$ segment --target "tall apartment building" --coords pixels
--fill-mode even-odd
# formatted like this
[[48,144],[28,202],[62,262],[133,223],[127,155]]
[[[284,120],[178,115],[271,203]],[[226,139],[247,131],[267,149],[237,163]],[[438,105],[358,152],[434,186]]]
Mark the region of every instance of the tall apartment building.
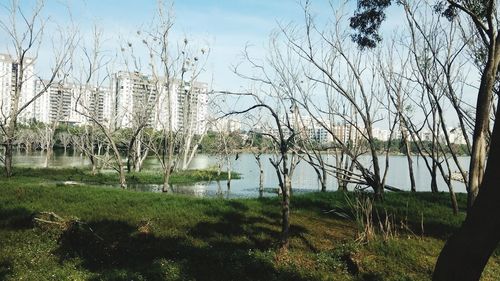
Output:
[[[34,89],[34,60],[25,57],[23,68],[23,77],[20,77],[21,67],[19,63],[9,55],[5,54],[0,54],[0,118],[2,119],[9,116],[14,96],[17,81],[23,81],[20,93],[18,106],[21,107],[31,100],[32,100],[35,94]],[[18,122],[28,122],[34,118],[34,105],[32,104],[19,113]]]
[[157,92],[155,83],[147,76],[137,72],[124,72],[123,71],[115,74],[112,81],[112,92],[114,96],[114,106],[113,110],[116,116],[115,123],[116,128],[127,128],[131,127],[135,124],[146,122],[150,127],[154,122],[155,118],[154,110],[157,97]]
[[186,128],[191,128],[195,134],[200,134],[206,131],[208,101],[207,84],[203,83],[190,83],[174,80],[167,83],[159,78],[160,81],[156,81],[150,77],[136,72],[119,72],[114,77],[112,84],[112,90],[115,102],[114,110],[116,117],[116,126],[119,128],[127,128],[131,127],[138,122],[144,122],[148,125],[158,130],[170,127],[169,122],[171,122],[172,129],[176,131]]
[[300,116],[296,115],[299,135],[303,138],[322,144],[333,142],[333,138],[330,132],[328,131],[319,123],[310,116]]
[[240,120],[235,118],[227,117],[224,118],[211,121],[209,125],[209,130],[214,132],[229,133],[236,132],[240,132],[241,130],[242,125]]
[[83,125],[90,121],[87,115],[93,117],[100,122],[105,121],[104,123],[108,125],[109,115],[109,94],[110,92],[108,88],[88,88],[80,85],[57,82],[51,82],[42,80],[35,83],[35,90],[37,93],[44,92],[35,102],[34,105],[35,110],[34,119],[39,122],[46,123],[58,122],[76,125]]
[[172,85],[176,88],[177,108],[178,129],[188,128],[186,126],[192,129],[195,134],[201,134],[205,132],[207,128],[208,108],[208,84],[196,82],[191,84],[185,82],[175,81]]
[[[23,105],[34,98],[38,93],[42,93],[33,103],[22,111],[18,118],[18,122],[25,123],[36,121],[45,123],[62,122],[77,125],[88,124],[91,116],[109,126],[114,126],[118,128],[129,128],[138,123],[145,123],[149,126],[159,130],[172,115],[172,129],[178,130],[189,127],[197,134],[205,132],[207,124],[207,108],[208,104],[207,83],[189,83],[176,80],[169,83],[170,89],[165,88],[167,83],[156,83],[152,78],[137,72],[117,72],[111,80],[111,87],[91,87],[74,84],[36,80],[34,76],[34,61],[26,58],[24,67],[23,82],[19,100],[19,106]],[[20,78],[19,64],[8,55],[0,54],[0,119],[8,117],[14,96],[16,83]],[[166,101],[164,93],[168,90],[170,94],[170,100]]]
[[110,88],[104,87],[74,85],[73,87],[72,106],[77,109],[72,111],[76,116],[70,119],[82,123],[87,123],[95,119],[96,120],[103,123],[105,126],[109,126],[114,122],[112,109],[113,103],[113,96]]
[[74,108],[71,103],[72,99],[72,88],[71,86],[60,83],[49,84],[49,81],[42,80],[42,81],[35,81],[35,90],[37,93],[44,92],[34,103],[35,111],[35,120],[46,124],[54,122],[69,122],[71,113]]

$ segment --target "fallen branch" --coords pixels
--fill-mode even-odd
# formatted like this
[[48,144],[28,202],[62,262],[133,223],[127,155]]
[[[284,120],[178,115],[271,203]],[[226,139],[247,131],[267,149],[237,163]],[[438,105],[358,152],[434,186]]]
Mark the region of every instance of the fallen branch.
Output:
[[77,227],[90,232],[96,237],[103,242],[104,239],[94,232],[92,228],[86,223],[75,217],[73,218],[64,218],[60,216],[53,212],[39,212],[38,214],[34,215],[33,220],[36,225],[42,228],[47,229],[54,229],[54,226],[58,230],[63,231],[63,232],[75,227]]

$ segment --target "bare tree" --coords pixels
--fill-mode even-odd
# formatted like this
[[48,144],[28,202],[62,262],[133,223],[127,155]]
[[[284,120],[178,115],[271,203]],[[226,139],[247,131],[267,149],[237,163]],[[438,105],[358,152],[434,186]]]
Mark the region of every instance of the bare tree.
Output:
[[[360,174],[356,175],[346,171],[349,175],[350,181],[360,183],[372,187],[377,198],[382,198],[385,186],[385,179],[379,161],[379,154],[373,126],[379,120],[384,118],[377,112],[384,107],[380,103],[382,92],[382,88],[376,76],[376,65],[371,62],[375,61],[376,53],[372,52],[368,54],[351,47],[348,34],[342,31],[342,14],[336,14],[333,25],[327,31],[319,30],[316,26],[309,10],[308,1],[304,7],[304,16],[305,22],[303,26],[288,25],[279,27],[286,46],[295,59],[301,62],[305,71],[301,74],[305,78],[328,88],[322,98],[317,95],[308,95],[305,91],[296,101],[320,124],[333,136],[334,140],[355,164],[356,168]],[[336,117],[355,131],[351,132],[361,137],[365,143],[371,159],[369,167],[360,162],[354,152],[349,149],[348,142],[338,137],[331,122],[325,122],[325,120],[332,120]],[[316,101],[319,99],[328,101],[330,99],[337,100],[338,107],[330,108]],[[350,116],[345,114],[344,108],[351,112]],[[321,117],[327,114],[327,118]],[[388,166],[388,161],[384,164]]]
[[[99,95],[104,95],[106,90],[104,83],[110,80],[110,63],[112,59],[102,49],[102,32],[95,26],[93,32],[92,45],[89,47],[84,47],[82,50],[84,57],[79,75],[75,77],[77,88],[75,91],[76,104],[75,102],[75,111],[83,116],[104,135],[107,142],[113,154],[115,162],[114,169],[118,172],[120,187],[126,189],[126,179],[124,166],[120,152],[113,136],[116,130],[113,125],[113,120],[104,120],[95,109],[96,107],[93,102],[97,100]],[[93,145],[87,149],[94,149]]]
[[[416,183],[413,168],[413,164],[411,148],[411,138],[409,134],[409,129],[406,125],[405,118],[407,115],[409,104],[409,99],[404,88],[408,86],[405,79],[406,75],[405,72],[408,66],[409,56],[404,56],[397,59],[397,54],[394,45],[391,45],[385,58],[380,57],[379,65],[380,65],[379,71],[389,100],[393,107],[396,120],[399,125],[400,136],[404,151],[407,160],[409,177],[410,177],[410,189],[412,192],[416,192]],[[400,68],[401,73],[399,73],[395,70],[396,66]],[[396,65],[399,60],[400,64]]]
[[71,134],[68,132],[62,131],[57,134],[57,139],[63,147],[64,151],[64,155],[65,153],[66,155],[67,149],[71,144],[72,146],[71,138]]
[[12,44],[13,53],[11,53],[13,77],[15,77],[12,82],[13,87],[9,101],[9,105],[3,103],[2,110],[2,119],[0,123],[0,127],[5,136],[5,153],[4,157],[5,171],[7,176],[12,176],[12,153],[16,130],[18,125],[19,116],[32,105],[34,101],[42,95],[52,83],[62,68],[70,63],[72,55],[77,39],[77,32],[74,30],[66,30],[61,28],[52,34],[59,34],[58,38],[54,38],[52,42],[52,48],[54,52],[49,78],[37,92],[32,91],[35,75],[33,68],[38,56],[38,52],[45,38],[44,33],[48,23],[48,19],[43,16],[42,11],[44,7],[44,1],[37,1],[31,11],[27,12],[20,6],[18,1],[12,0],[10,4],[1,7],[6,9],[9,18],[0,20],[0,29],[4,31],[11,40]]
[[[292,188],[292,175],[298,163],[298,158],[294,150],[295,140],[295,132],[291,115],[288,110],[289,106],[286,104],[286,100],[281,95],[283,90],[276,86],[272,83],[269,89],[277,97],[276,104],[270,105],[266,103],[257,94],[245,94],[254,97],[255,104],[241,111],[231,111],[225,115],[243,114],[261,109],[258,115],[264,114],[263,111],[269,114],[272,129],[267,132],[262,132],[262,134],[267,136],[272,139],[274,156],[269,159],[275,170],[278,180],[281,193],[281,230],[280,249],[287,250],[289,245],[290,225],[290,203]],[[263,89],[262,93],[266,93]],[[267,92],[269,96],[271,92]]]
[[[225,116],[255,112],[255,116],[262,116],[258,120],[262,129],[259,133],[270,138],[272,145],[273,156],[269,159],[275,171],[278,181],[281,194],[281,233],[280,246],[281,250],[287,250],[289,245],[290,225],[290,205],[292,190],[292,177],[299,160],[296,147],[298,120],[297,104],[294,97],[301,93],[294,73],[285,71],[293,62],[281,59],[275,44],[273,36],[270,41],[270,52],[266,59],[267,67],[252,58],[246,48],[244,53],[245,63],[254,71],[254,75],[247,75],[239,71],[239,64],[234,70],[236,74],[255,83],[258,90],[253,93],[231,93],[240,98],[246,98],[254,104],[242,110],[230,109]],[[245,115],[246,120],[257,120],[250,115]]]
[[153,127],[162,133],[162,147],[156,145],[154,153],[161,163],[164,176],[164,192],[169,190],[168,183],[170,175],[173,170],[184,170],[188,168],[207,130],[200,125],[206,123],[205,117],[198,113],[198,109],[204,102],[208,102],[208,98],[204,98],[208,90],[206,86],[198,82],[199,75],[204,69],[209,53],[209,49],[192,47],[189,41],[185,39],[175,47],[171,38],[171,31],[174,23],[171,6],[166,6],[163,1],[159,1],[158,8],[152,23],[147,30],[139,32],[144,46],[149,56],[147,59],[153,88],[156,92],[156,109],[157,114]]

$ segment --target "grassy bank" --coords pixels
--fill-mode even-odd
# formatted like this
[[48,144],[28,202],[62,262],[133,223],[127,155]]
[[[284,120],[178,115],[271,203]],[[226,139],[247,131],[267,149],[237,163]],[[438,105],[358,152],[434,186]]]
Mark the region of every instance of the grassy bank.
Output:
[[[0,180],[0,280],[428,280],[445,238],[457,228],[465,214],[453,216],[448,206],[447,194],[432,194],[388,193],[384,203],[377,206],[381,213],[387,211],[395,221],[404,221],[409,230],[398,230],[398,234],[389,239],[378,238],[368,244],[355,242],[357,226],[354,221],[340,217],[340,213],[349,211],[344,195],[339,193],[311,194],[292,197],[292,238],[289,252],[279,257],[274,250],[279,236],[280,211],[278,198],[233,200],[199,199],[177,195],[155,194],[80,186],[57,186],[53,184],[42,185],[22,179]],[[500,274],[500,254],[497,250],[486,270],[483,280],[495,280]],[[33,220],[39,218],[51,221],[50,217],[45,217],[39,212],[53,212],[63,219],[64,223],[57,224]],[[465,206],[465,196],[459,196],[460,206]]]
[[[72,181],[94,185],[111,185],[119,183],[119,178],[117,173],[113,171],[93,174],[89,169],[73,168],[27,168],[15,167],[13,180],[18,182],[23,180],[29,182],[35,181],[41,183],[60,183],[66,181]],[[171,176],[169,181],[171,184],[192,183],[203,181],[222,180],[227,179],[227,172],[221,172],[219,176],[216,170],[188,170],[184,171],[174,172]],[[127,183],[140,184],[163,184],[163,176],[162,172],[146,171],[140,172],[132,172],[126,174]],[[238,179],[240,175],[234,171],[231,178]],[[2,180],[3,174],[0,178]]]

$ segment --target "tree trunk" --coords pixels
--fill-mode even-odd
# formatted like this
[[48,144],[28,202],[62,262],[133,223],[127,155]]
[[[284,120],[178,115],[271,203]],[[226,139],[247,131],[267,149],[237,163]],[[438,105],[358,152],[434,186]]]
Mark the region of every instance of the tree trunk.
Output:
[[12,154],[13,148],[13,142],[12,138],[8,137],[7,138],[5,144],[5,153],[4,157],[5,165],[5,171],[6,177],[10,177],[12,176],[13,152]]
[[94,156],[90,156],[89,158],[90,158],[92,169],[91,171],[92,175],[96,175],[97,173],[97,161]]
[[168,193],[169,191],[170,193],[170,188],[169,181],[172,169],[171,164],[171,155],[169,154],[163,168],[164,168],[163,173],[164,178],[163,179],[163,185],[162,192]]
[[45,161],[44,166],[46,168],[50,167],[49,166],[49,161],[52,155],[53,150],[52,145],[52,143],[48,142],[47,145]]
[[374,188],[375,198],[377,200],[379,200],[383,199],[384,190],[384,186],[381,182],[380,172],[380,168],[378,164],[378,159],[375,155],[373,162],[374,174],[374,179],[373,177],[374,182],[372,187]]
[[402,132],[402,139],[404,144],[406,157],[407,159],[409,176],[410,178],[410,188],[411,192],[416,192],[416,186],[413,168],[413,162],[411,158],[411,153],[410,144],[408,140],[408,137],[406,132]]
[[431,191],[432,193],[436,193],[438,192],[437,181],[437,164],[435,158],[434,158],[435,156],[433,155],[432,163],[431,176]]
[[[448,240],[441,253],[437,261],[433,277],[433,280],[440,281],[444,281],[479,280],[486,264],[488,260],[500,241],[500,217],[496,214],[500,214],[500,188],[497,187],[500,180],[500,174],[497,169],[500,165],[500,122],[495,122],[492,137],[491,148],[489,154],[488,161],[483,180],[474,203],[470,208],[463,224],[459,230]],[[497,113],[496,120],[500,120],[500,114]]]
[[119,176],[120,186],[122,189],[126,189],[127,185],[126,184],[126,180],[125,171],[123,165],[119,165]]
[[[171,119],[169,121],[169,130],[167,133],[164,129],[163,135],[164,137],[163,143],[164,147],[163,148],[163,152],[164,154],[162,159],[164,164],[163,166],[164,180],[162,192],[169,192],[170,190],[169,182],[170,174],[171,176],[174,148],[174,137],[173,133],[171,129],[172,128]],[[166,160],[165,158],[166,155]]]
[[320,180],[321,184],[321,190],[322,192],[326,192],[326,188],[327,188],[326,184],[327,178],[327,172],[325,167],[323,163],[322,168],[322,176]]
[[381,180],[382,180],[380,170],[380,166],[378,160],[377,151],[375,145],[373,141],[374,139],[372,133],[373,135],[371,124],[367,127],[367,132],[369,140],[369,143],[372,161],[373,169],[373,180],[372,187],[374,190],[375,200],[379,200],[383,199],[384,187],[384,186]]
[[486,147],[486,138],[489,130],[490,108],[492,93],[498,68],[500,51],[497,45],[500,44],[500,41],[496,40],[491,44],[488,54],[488,59],[482,74],[478,95],[476,107],[476,112],[475,125],[473,135],[473,141],[469,171],[469,179],[467,188],[468,196],[467,206],[469,210],[474,203],[478,193],[478,189],[481,183],[483,176],[487,150]]
[[281,187],[282,193],[282,222],[281,237],[280,246],[282,250],[287,250],[289,245],[290,218],[290,198],[291,184],[291,180],[285,172],[283,175],[283,186]]
[[454,215],[457,215],[459,211],[456,196],[452,185],[451,176],[451,171],[448,160],[445,157],[445,162],[448,168],[448,175],[446,175],[446,174],[443,167],[441,163],[439,163],[439,169],[442,176],[448,188],[451,204],[452,210]]
[[132,160],[133,156],[132,156],[133,154],[131,150],[132,149],[129,145],[127,152],[127,161],[126,165],[127,167],[127,171],[129,174],[132,170]]
[[231,184],[231,163],[229,157],[229,155],[226,155],[227,165],[227,188],[229,191]]
[[170,193],[170,187],[169,182],[170,172],[165,172],[164,174],[164,178],[162,192],[168,193],[169,191]]
[[262,193],[263,193],[264,189],[264,171],[262,167],[262,164],[260,158],[258,158],[257,163],[258,161],[259,175],[259,192]]

